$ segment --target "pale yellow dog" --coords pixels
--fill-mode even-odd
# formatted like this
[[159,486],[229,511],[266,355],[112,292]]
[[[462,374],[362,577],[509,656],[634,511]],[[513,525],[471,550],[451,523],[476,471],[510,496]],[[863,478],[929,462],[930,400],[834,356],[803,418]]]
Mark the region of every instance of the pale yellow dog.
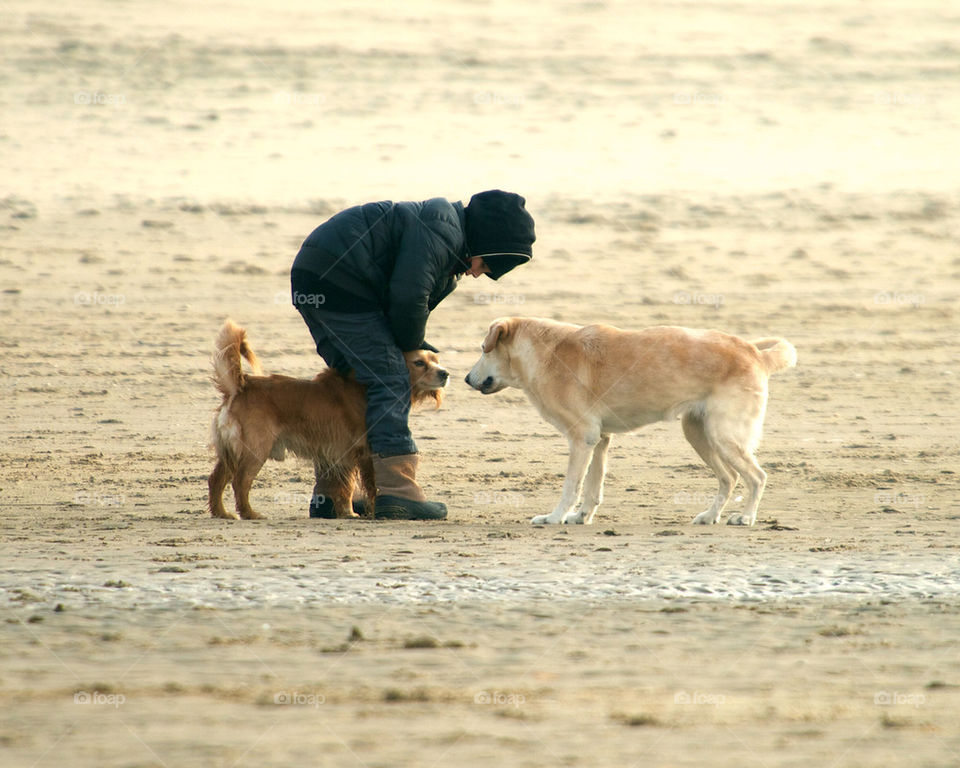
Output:
[[681,418],[685,437],[719,479],[719,490],[711,506],[692,520],[696,525],[717,523],[741,476],[748,490],[745,512],[729,516],[729,524],[754,525],[767,476],[753,456],[761,437],[768,393],[768,376],[796,364],[796,348],[783,338],[762,338],[751,342],[720,331],[661,326],[630,332],[603,325],[579,326],[541,318],[511,317],[494,320],[483,343],[481,356],[466,377],[468,385],[487,395],[512,386],[523,390],[545,419],[559,429],[569,440],[569,462],[561,500],[550,514],[533,517],[532,523],[591,523],[600,503],[611,433],[628,432],[654,422]]

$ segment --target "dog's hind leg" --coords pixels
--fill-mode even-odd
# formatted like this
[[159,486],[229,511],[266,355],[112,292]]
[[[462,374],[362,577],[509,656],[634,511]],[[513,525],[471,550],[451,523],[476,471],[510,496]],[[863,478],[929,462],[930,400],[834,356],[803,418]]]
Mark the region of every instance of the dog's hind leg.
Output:
[[727,523],[733,525],[743,525],[750,526],[755,523],[759,505],[765,486],[766,474],[749,451],[741,445],[729,439],[724,439],[716,441],[711,441],[712,446],[720,456],[725,463],[741,474],[748,492],[748,497],[745,504],[745,511],[741,514],[733,514],[728,518]]
[[706,434],[714,451],[718,454],[724,463],[741,475],[747,490],[745,509],[742,514],[733,514],[727,519],[727,524],[751,526],[755,523],[759,504],[766,484],[766,474],[754,458],[753,453],[760,441],[767,398],[765,387],[753,389],[749,398],[739,398],[735,408],[718,409],[717,419],[711,411],[706,424]]
[[687,440],[717,477],[719,484],[718,491],[711,506],[693,519],[692,523],[708,525],[717,523],[734,490],[740,475],[725,463],[713,448],[705,432],[702,416],[695,411],[689,411],[684,414],[682,421],[683,432]]
[[755,523],[759,504],[766,484],[766,474],[754,457],[738,445],[726,444],[719,447],[724,460],[739,471],[743,478],[749,494],[744,512],[740,514],[733,514],[728,518],[727,523],[733,525],[743,525],[750,526]]
[[581,494],[585,476],[599,437],[591,442],[583,436],[569,436],[569,453],[567,473],[565,478],[561,500],[550,514],[537,516],[531,519],[531,524],[558,524],[562,522],[577,522],[575,508]]
[[597,509],[602,501],[608,449],[610,444],[610,434],[601,434],[600,439],[594,447],[592,456],[584,483],[579,510],[572,518],[569,514],[563,523],[576,523],[591,524]]
[[241,458],[232,482],[235,498],[237,512],[242,519],[260,519],[264,517],[251,508],[249,501],[249,493],[254,480],[264,463],[265,459],[261,459],[252,453],[248,452]]
[[227,511],[224,507],[222,498],[225,487],[231,478],[232,474],[225,461],[221,458],[217,462],[208,479],[208,486],[209,492],[208,501],[210,512],[214,517],[226,519],[239,519],[237,515]]

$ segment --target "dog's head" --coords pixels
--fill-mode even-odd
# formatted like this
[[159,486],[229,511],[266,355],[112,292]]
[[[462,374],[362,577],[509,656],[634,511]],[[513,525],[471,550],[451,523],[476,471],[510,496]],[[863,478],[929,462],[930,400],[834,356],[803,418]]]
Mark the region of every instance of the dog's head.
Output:
[[437,408],[441,405],[443,397],[443,389],[449,380],[449,372],[439,364],[437,353],[426,350],[414,350],[403,353],[410,374],[412,401],[414,405],[418,405],[428,400],[433,400]]
[[482,345],[482,355],[465,378],[468,385],[484,394],[492,394],[510,386],[512,382],[509,350],[518,322],[518,318],[499,318],[491,324]]

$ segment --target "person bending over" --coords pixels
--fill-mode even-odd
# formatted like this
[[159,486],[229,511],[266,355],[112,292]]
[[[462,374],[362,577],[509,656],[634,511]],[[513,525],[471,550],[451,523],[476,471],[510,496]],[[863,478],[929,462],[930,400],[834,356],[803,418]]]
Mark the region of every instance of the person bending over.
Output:
[[[437,197],[423,202],[373,202],[345,209],[315,229],[303,243],[291,269],[292,298],[326,364],[346,375],[353,370],[356,380],[367,387],[366,426],[378,490],[375,505],[376,516],[395,519],[445,519],[448,511],[444,503],[428,501],[416,480],[418,453],[408,425],[411,397],[408,371],[402,353],[413,349],[435,349],[424,340],[429,313],[454,290],[463,274],[479,277],[484,274],[495,280],[531,258],[535,224],[520,195],[495,189],[475,194],[466,205]],[[310,509],[310,517],[335,517],[326,491],[325,480],[318,471]]]

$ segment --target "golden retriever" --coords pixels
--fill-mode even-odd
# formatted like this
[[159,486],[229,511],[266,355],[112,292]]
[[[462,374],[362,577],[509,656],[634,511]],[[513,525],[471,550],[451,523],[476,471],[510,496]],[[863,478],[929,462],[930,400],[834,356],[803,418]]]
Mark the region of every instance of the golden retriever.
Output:
[[[317,475],[332,478],[330,495],[337,518],[358,517],[351,507],[357,480],[366,499],[365,516],[373,517],[376,486],[366,435],[364,387],[350,377],[344,377],[334,369],[326,369],[310,380],[278,375],[261,376],[260,364],[249,343],[244,329],[227,320],[218,334],[214,359],[214,384],[224,397],[213,420],[213,444],[218,460],[209,478],[209,508],[212,516],[228,519],[257,519],[263,517],[250,507],[249,494],[253,481],[268,457],[283,461],[286,450],[313,461]],[[418,350],[404,353],[411,378],[412,401],[415,405],[431,399],[439,408],[448,375],[433,352]],[[227,483],[232,482],[237,514],[225,510],[221,496]],[[255,375],[244,373],[241,357],[247,360]]]
[[796,349],[783,338],[765,338],[751,342],[719,331],[660,326],[629,332],[603,325],[580,326],[539,318],[513,317],[493,321],[484,340],[480,358],[466,377],[467,384],[487,395],[511,386],[522,389],[547,421],[559,429],[569,440],[569,461],[561,500],[550,514],[533,517],[531,523],[591,523],[601,499],[611,433],[629,432],[654,422],[681,418],[685,437],[719,479],[719,490],[711,506],[692,520],[696,525],[717,523],[741,475],[749,492],[744,513],[731,515],[728,524],[753,525],[767,477],[753,455],[760,441],[768,394],[768,376],[796,364]]

